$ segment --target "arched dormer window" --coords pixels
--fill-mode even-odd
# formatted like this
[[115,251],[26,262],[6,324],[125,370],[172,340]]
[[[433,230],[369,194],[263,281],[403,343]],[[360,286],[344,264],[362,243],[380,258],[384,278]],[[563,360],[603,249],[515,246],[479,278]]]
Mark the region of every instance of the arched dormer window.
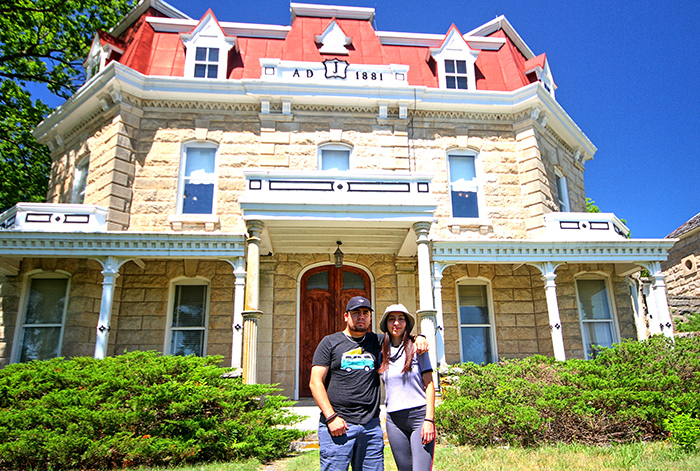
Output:
[[218,147],[215,143],[207,141],[196,141],[183,144],[180,166],[178,192],[178,214],[214,214],[216,197],[218,157]]
[[440,47],[431,49],[431,56],[436,62],[440,88],[448,89],[467,90],[476,90],[476,80],[474,64],[480,51],[471,49],[455,25],[452,25]]
[[348,145],[339,143],[330,143],[319,146],[318,160],[319,158],[318,168],[321,170],[332,170],[345,171],[350,170],[350,158],[352,151],[352,147]]
[[236,46],[236,38],[225,34],[219,24],[212,11],[208,10],[199,23],[190,33],[181,34],[186,50],[185,61],[185,77],[192,78],[226,79],[228,53],[231,48]]

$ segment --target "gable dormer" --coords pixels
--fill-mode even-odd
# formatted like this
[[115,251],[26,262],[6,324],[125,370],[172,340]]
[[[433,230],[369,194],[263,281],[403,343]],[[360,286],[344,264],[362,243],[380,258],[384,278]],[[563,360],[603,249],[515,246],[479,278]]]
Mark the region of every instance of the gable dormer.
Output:
[[87,58],[83,65],[86,73],[87,80],[96,75],[112,60],[118,60],[124,52],[125,48],[123,42],[107,33],[103,31],[98,31],[94,38]]
[[236,46],[236,38],[225,34],[210,8],[190,33],[182,33],[181,36],[186,49],[185,62],[185,77],[192,78],[226,79],[228,53],[231,48]]
[[319,52],[322,54],[345,55],[349,54],[347,47],[352,44],[352,38],[346,35],[342,29],[338,24],[334,17],[330,23],[326,28],[322,34],[315,36],[315,41],[320,47]]
[[443,41],[439,47],[430,49],[430,57],[435,60],[437,68],[439,87],[445,89],[476,90],[476,82],[474,65],[479,54],[479,50],[471,49],[461,33],[453,23],[448,31]]
[[555,96],[556,83],[554,83],[550,67],[545,53],[526,61],[524,65],[524,73],[533,81],[540,81],[548,92],[552,95],[553,99]]

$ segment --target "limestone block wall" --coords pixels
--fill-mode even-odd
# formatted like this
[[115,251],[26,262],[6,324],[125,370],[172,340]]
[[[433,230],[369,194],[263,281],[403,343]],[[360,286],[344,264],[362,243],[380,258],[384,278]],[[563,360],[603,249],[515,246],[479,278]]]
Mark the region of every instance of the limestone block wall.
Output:
[[222,365],[227,366],[231,365],[234,282],[233,268],[227,262],[201,260],[197,261],[167,260],[146,261],[143,269],[131,262],[125,264],[120,271],[121,287],[119,308],[112,318],[113,334],[110,338],[110,354],[121,354],[126,351],[143,350],[154,350],[160,352],[164,349],[169,300],[171,293],[171,282],[186,278],[195,278],[208,283],[210,288],[208,329],[206,355],[223,355]]
[[665,281],[669,298],[684,297],[700,297],[700,230],[680,239],[669,252],[669,256],[666,262],[662,263],[662,268],[665,274]]
[[19,312],[23,309],[22,300],[26,299],[28,287],[28,276],[35,274],[58,272],[69,277],[70,281],[62,344],[60,355],[67,357],[94,355],[97,322],[100,308],[102,284],[101,266],[96,261],[84,259],[24,259],[21,264],[19,276],[0,278],[0,368],[10,363],[11,355],[17,323],[21,321]]
[[[447,363],[461,362],[460,352],[457,295],[456,284],[463,279],[476,279],[486,282],[490,285],[496,334],[496,342],[499,359],[523,358],[537,354],[553,356],[553,349],[544,289],[541,273],[536,268],[527,266],[476,264],[462,264],[448,267],[444,270],[442,279],[443,317],[445,325],[445,350]],[[588,264],[584,265],[568,265],[557,269],[556,287],[565,349],[567,358],[584,358],[584,352],[576,297],[574,276],[583,273],[595,273],[608,277],[621,338],[636,338],[636,330],[628,287],[625,278],[614,276],[614,266]]]

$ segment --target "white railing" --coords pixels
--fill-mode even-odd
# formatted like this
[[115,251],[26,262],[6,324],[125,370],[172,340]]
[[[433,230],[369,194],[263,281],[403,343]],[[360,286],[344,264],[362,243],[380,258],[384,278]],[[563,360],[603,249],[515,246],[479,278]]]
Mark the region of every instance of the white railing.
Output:
[[0,215],[0,230],[24,231],[29,232],[106,232],[106,221],[108,209],[100,206],[81,204],[23,203],[19,203]]

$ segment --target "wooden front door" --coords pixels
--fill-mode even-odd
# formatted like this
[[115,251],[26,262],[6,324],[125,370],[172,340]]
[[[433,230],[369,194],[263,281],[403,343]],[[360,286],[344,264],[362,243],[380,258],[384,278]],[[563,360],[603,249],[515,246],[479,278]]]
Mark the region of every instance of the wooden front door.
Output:
[[300,385],[299,390],[300,397],[310,397],[309,381],[313,355],[318,344],[323,337],[335,332],[342,331],[345,327],[344,317],[345,307],[350,298],[360,295],[370,299],[370,287],[369,278],[365,272],[357,268],[346,266],[337,269],[333,264],[312,269],[305,273],[301,282],[300,335],[300,360],[299,377]]

